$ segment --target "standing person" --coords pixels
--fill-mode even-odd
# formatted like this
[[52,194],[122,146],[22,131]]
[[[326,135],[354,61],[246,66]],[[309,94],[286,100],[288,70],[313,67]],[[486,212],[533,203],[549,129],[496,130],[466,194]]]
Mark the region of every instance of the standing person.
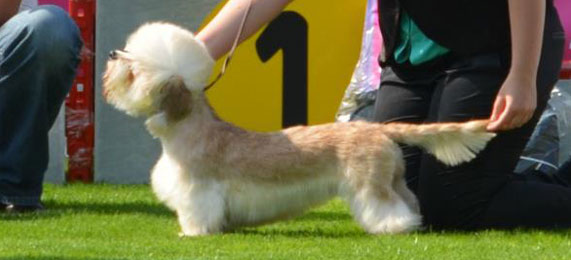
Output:
[[[512,173],[517,161],[548,99],[550,91],[558,78],[563,52],[564,34],[552,0],[490,0],[470,1],[448,0],[379,0],[381,30],[385,45],[380,60],[384,68],[375,108],[375,120],[381,122],[446,122],[490,118],[489,130],[500,133],[474,161],[455,167],[446,167],[421,151],[405,148],[409,186],[418,196],[425,224],[437,229],[461,229],[535,227],[540,228],[571,227],[571,188],[519,179]],[[228,2],[216,17],[196,37],[204,42],[213,59],[218,59],[230,49],[241,19],[249,0],[234,0]],[[241,40],[246,38],[278,14],[291,0],[252,0],[252,6]]]
[[[48,162],[48,132],[55,120],[62,104],[71,86],[79,60],[79,55],[82,44],[78,28],[65,11],[55,6],[37,6],[29,0],[0,0],[0,211],[17,212],[33,211],[42,209],[41,199],[43,178]],[[25,10],[18,12],[21,3]]]

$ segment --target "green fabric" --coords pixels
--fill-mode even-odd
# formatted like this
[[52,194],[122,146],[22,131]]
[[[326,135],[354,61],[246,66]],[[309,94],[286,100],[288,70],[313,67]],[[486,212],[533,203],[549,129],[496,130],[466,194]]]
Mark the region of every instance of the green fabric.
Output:
[[411,18],[404,11],[402,14],[400,26],[400,41],[394,52],[394,57],[396,62],[401,64],[409,60],[411,64],[416,65],[429,61],[446,53],[450,50],[439,45],[427,37],[417,26]]

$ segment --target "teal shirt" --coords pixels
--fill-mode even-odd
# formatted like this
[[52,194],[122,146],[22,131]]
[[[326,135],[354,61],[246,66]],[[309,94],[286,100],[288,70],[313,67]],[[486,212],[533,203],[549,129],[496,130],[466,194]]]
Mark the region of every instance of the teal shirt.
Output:
[[448,52],[448,49],[439,45],[427,37],[417,26],[414,22],[404,11],[402,14],[400,25],[400,41],[394,52],[394,58],[397,63],[401,64],[409,60],[411,64],[416,65],[429,61]]

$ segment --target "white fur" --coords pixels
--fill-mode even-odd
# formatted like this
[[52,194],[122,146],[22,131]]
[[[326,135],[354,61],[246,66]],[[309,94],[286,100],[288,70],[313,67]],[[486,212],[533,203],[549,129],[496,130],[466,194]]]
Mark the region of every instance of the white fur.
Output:
[[[224,173],[224,177],[210,175],[212,165],[202,162],[210,140],[203,139],[199,129],[202,124],[190,123],[194,118],[189,118],[172,129],[169,138],[161,138],[163,145],[163,154],[152,171],[152,186],[157,197],[169,207],[177,212],[182,231],[181,235],[188,236],[204,235],[226,231],[245,226],[254,226],[300,215],[308,209],[326,202],[339,195],[350,203],[351,209],[357,221],[370,233],[377,234],[406,232],[416,229],[421,223],[421,217],[418,213],[418,203],[415,197],[404,185],[404,181],[397,182],[389,200],[385,200],[379,197],[372,185],[366,185],[356,194],[355,184],[347,181],[352,178],[359,178],[360,173],[344,170],[342,166],[334,162],[318,166],[315,170],[320,172],[313,177],[286,182],[265,182],[241,175],[240,169],[236,169],[234,165],[221,161],[216,163],[215,170]],[[402,178],[404,163],[400,157],[400,150],[388,154],[395,157],[384,168],[387,176]],[[163,127],[163,119],[159,114],[146,122],[158,120],[158,129]],[[180,144],[189,141],[189,136],[195,136],[196,140],[190,137],[191,149]],[[363,170],[368,171],[367,166]]]
[[[392,233],[400,233],[414,230],[416,228],[421,224],[421,217],[417,213],[413,212],[413,208],[409,207],[402,198],[396,199],[392,201],[379,201],[375,199],[374,191],[364,190],[354,195],[354,196],[350,202],[351,210],[356,213],[355,217],[368,232],[373,234]],[[395,193],[393,196],[401,196]]]
[[399,193],[393,193],[394,199],[389,201],[380,201],[374,190],[364,190],[356,194],[349,188],[344,175],[326,174],[309,180],[297,181],[289,184],[257,183],[251,180],[236,178],[229,178],[222,181],[206,176],[198,176],[188,173],[189,167],[180,165],[180,160],[171,158],[167,153],[163,153],[152,172],[152,187],[158,198],[170,208],[177,211],[183,235],[188,236],[204,235],[231,230],[238,227],[259,225],[300,215],[310,208],[322,204],[337,196],[342,196],[349,202],[356,219],[370,233],[376,234],[391,233],[400,233],[413,230],[421,224],[421,218],[417,211],[417,201],[413,198],[412,205],[408,205]]
[[203,43],[195,38],[191,32],[175,25],[163,23],[149,23],[140,27],[128,40],[125,49],[129,54],[131,59],[135,61],[133,69],[145,71],[152,70],[155,82],[164,82],[174,75],[179,76],[183,78],[187,87],[192,90],[202,90],[207,83],[215,62],[209,54]]
[[[326,202],[338,194],[338,181],[334,179],[319,178],[304,182],[282,185],[257,183],[251,182],[229,181],[225,183],[228,185],[228,194],[227,198],[228,206],[228,226],[236,227],[240,226],[261,224],[282,218],[297,216],[303,213],[309,208]],[[260,198],[262,194],[263,199]]]

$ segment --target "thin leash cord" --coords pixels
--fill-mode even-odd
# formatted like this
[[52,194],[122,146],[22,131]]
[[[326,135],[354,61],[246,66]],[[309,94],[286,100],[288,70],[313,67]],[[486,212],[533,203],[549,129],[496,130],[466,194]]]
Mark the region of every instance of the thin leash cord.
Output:
[[221,69],[221,70],[214,80],[209,84],[205,86],[204,91],[206,91],[212,87],[223,75],[224,74],[229,63],[236,49],[239,42],[240,37],[241,37],[244,26],[251,8],[252,0],[249,0],[247,3],[246,9],[243,16],[235,39],[234,40],[233,44],[225,60]]

